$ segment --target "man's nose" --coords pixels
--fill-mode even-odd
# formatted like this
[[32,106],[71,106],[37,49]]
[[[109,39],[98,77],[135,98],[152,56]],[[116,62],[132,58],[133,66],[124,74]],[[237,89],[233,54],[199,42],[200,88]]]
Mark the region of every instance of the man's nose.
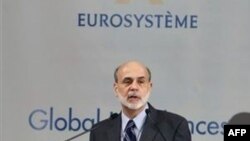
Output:
[[134,82],[132,83],[130,89],[133,90],[138,90],[139,85],[138,84],[136,81],[132,81]]

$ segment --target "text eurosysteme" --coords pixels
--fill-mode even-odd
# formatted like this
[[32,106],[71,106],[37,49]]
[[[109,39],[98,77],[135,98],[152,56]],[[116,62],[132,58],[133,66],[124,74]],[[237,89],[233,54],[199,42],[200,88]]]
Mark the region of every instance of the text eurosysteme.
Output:
[[78,26],[81,27],[94,27],[115,28],[120,28],[124,27],[125,28],[164,28],[169,29],[173,28],[177,29],[181,28],[183,29],[188,28],[193,29],[198,28],[198,15],[181,15],[183,16],[177,15],[173,15],[168,11],[164,14],[122,14],[116,13],[112,14],[102,13],[78,13]]

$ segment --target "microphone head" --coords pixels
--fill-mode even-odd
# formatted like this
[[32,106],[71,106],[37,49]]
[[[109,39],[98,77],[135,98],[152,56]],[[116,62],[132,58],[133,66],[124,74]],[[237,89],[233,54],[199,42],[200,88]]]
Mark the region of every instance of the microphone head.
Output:
[[151,110],[147,109],[145,111],[147,115],[151,112],[149,111]]
[[117,113],[113,113],[110,115],[110,119],[112,119],[112,120],[118,117],[120,115]]

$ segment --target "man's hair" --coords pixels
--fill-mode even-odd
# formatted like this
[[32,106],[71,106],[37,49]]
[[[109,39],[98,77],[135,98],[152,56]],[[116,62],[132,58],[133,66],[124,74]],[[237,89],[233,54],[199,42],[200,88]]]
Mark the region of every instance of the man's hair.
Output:
[[[117,67],[114,72],[114,78],[115,82],[118,82],[118,78],[117,74],[119,70],[121,67],[121,65]],[[145,66],[146,70],[148,74],[148,80],[151,81],[151,72],[149,68]]]

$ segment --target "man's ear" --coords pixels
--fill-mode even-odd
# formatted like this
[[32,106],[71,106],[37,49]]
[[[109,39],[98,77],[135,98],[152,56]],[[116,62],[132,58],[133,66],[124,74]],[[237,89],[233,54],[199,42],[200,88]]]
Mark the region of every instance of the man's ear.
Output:
[[150,87],[150,92],[152,90],[153,84],[150,80],[150,85],[149,83]]
[[153,85],[153,84],[150,80],[150,86],[152,89]]
[[116,98],[118,95],[118,87],[116,81],[113,85],[113,89],[115,93]]

